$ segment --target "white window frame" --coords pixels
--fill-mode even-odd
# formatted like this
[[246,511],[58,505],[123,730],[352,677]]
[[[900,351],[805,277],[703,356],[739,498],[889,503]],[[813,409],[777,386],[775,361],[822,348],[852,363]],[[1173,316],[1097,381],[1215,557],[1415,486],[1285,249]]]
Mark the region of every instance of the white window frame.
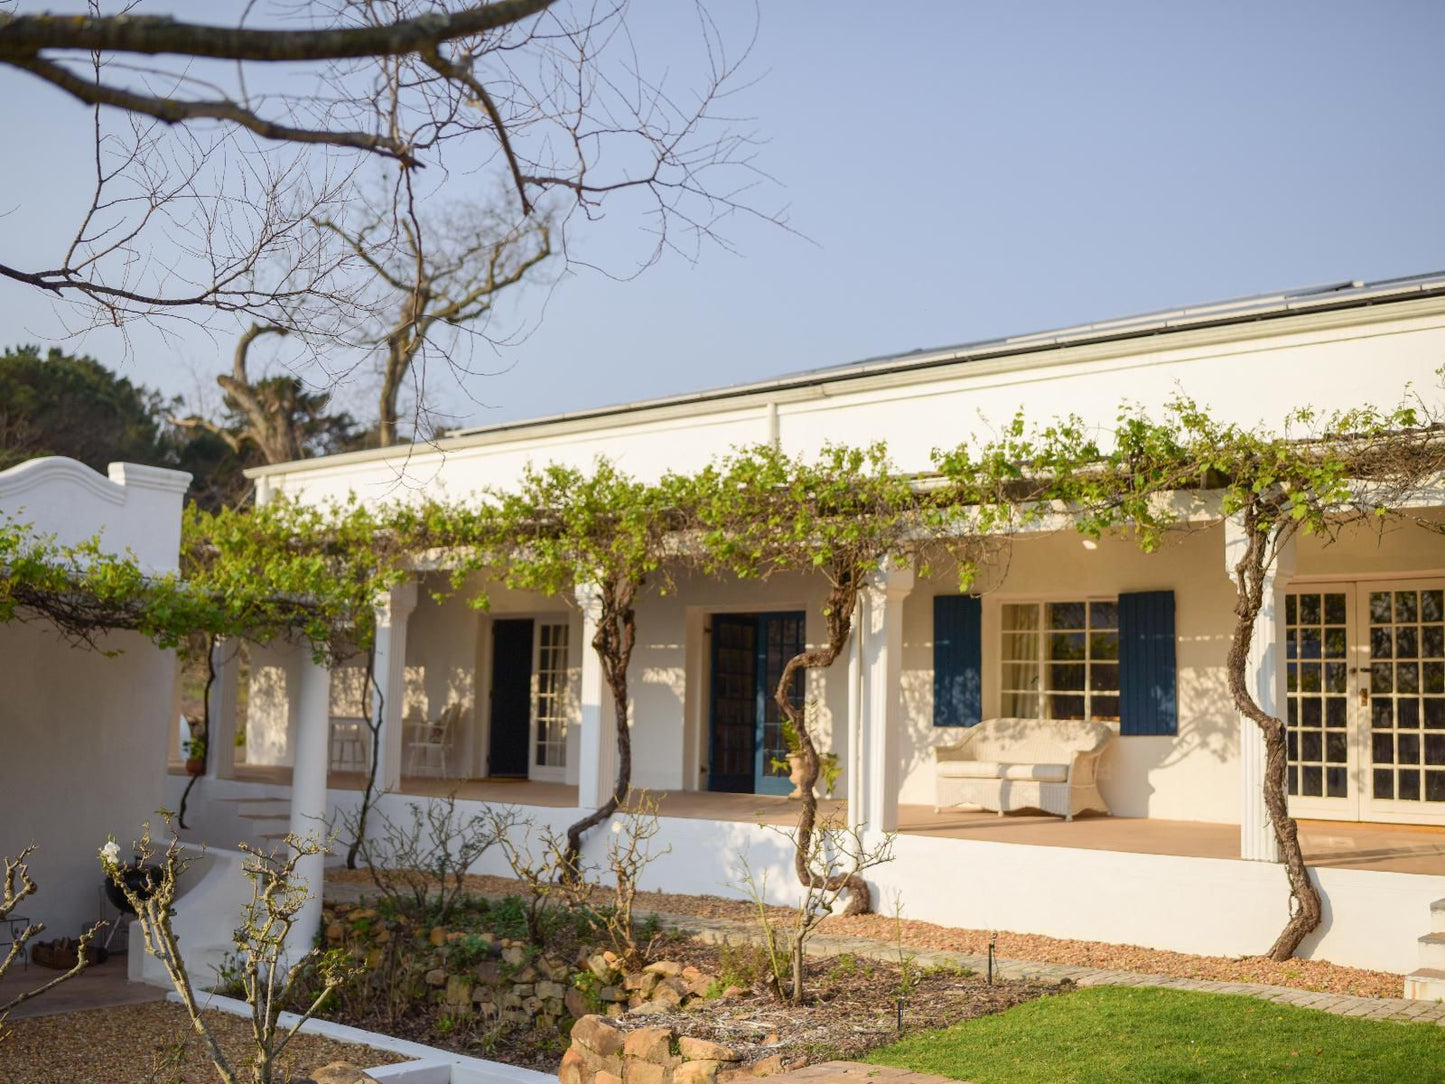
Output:
[[[572,644],[571,623],[564,614],[534,617],[533,661],[530,693],[529,778],[547,781],[564,782],[566,777],[568,736],[571,721],[569,699],[572,674],[571,656]],[[561,628],[564,640],[559,649],[555,644],[549,647],[557,664],[549,672],[556,675],[555,712],[561,723],[561,733],[557,742],[549,743],[560,747],[560,760],[554,764],[544,764],[539,761],[540,738],[543,721],[542,715],[543,635],[543,627]]]

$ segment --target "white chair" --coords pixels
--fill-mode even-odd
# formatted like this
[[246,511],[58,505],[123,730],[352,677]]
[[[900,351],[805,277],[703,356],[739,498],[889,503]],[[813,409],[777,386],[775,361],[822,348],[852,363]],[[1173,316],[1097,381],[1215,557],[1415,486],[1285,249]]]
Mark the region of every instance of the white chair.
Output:
[[333,717],[331,721],[329,766],[334,771],[365,771],[367,764],[367,751],[363,736],[366,730],[366,720],[354,717]]
[[436,719],[430,722],[422,721],[415,726],[409,745],[408,774],[416,774],[419,756],[424,766],[430,770],[434,752],[437,760],[438,774],[444,777],[447,771],[447,754],[451,739],[451,733],[462,711],[462,705],[458,702],[444,709]]

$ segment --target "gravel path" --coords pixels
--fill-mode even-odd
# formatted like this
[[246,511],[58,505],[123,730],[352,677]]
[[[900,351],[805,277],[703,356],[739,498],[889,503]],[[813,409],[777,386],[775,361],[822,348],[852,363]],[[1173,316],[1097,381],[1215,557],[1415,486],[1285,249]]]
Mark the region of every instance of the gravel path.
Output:
[[[205,1043],[193,1033],[183,1008],[167,1001],[47,1016],[13,1022],[7,1040],[0,1044],[0,1080],[7,1084],[214,1084],[219,1078],[205,1051]],[[397,1055],[305,1034],[295,1037],[282,1056],[289,1070],[300,1075],[339,1059],[363,1066],[375,1066],[405,1060]],[[250,1036],[249,1021],[228,1014],[207,1012],[206,1020],[231,1058],[244,1057]]]
[[[1294,959],[1278,964],[1261,955],[1237,958],[1201,956],[1137,946],[1063,939],[999,931],[995,948],[997,957],[1233,983],[1267,984],[1340,995],[1399,998],[1403,982],[1399,974],[1345,967],[1324,961]],[[752,922],[757,916],[751,903],[712,896],[639,891],[634,908],[641,913],[649,911]],[[990,932],[903,919],[903,942],[911,950],[986,954]],[[875,915],[827,918],[819,927],[822,934],[895,941],[899,934],[894,917]],[[493,876],[468,876],[467,889],[488,896],[518,895],[522,889],[519,881]],[[366,872],[340,870],[327,875],[336,883],[372,884]],[[780,918],[792,913],[787,909],[775,908]]]

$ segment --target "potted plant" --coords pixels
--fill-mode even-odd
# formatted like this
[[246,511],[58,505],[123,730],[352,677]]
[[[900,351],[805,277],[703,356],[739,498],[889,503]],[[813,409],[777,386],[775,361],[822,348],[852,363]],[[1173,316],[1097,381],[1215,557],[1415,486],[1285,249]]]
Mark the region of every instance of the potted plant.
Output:
[[[787,797],[792,800],[802,799],[803,759],[800,741],[796,730],[791,721],[785,718],[780,727],[784,743],[788,751],[783,758],[774,757],[771,761],[772,769],[780,772],[787,768],[794,789]],[[822,786],[825,797],[832,798],[842,769],[834,752],[819,753],[819,782]]]
[[185,764],[188,774],[195,776],[204,775],[206,766],[205,762],[207,747],[207,743],[204,737],[194,736],[184,743],[187,758]]

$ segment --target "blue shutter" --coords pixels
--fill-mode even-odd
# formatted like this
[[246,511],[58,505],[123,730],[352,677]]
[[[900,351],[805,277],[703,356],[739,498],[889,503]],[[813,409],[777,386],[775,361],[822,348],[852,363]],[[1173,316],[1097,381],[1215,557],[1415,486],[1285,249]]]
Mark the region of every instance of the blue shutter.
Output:
[[981,719],[981,600],[975,597],[963,596],[934,596],[934,726],[973,726]]
[[1120,717],[1122,735],[1173,735],[1177,733],[1175,609],[1173,591],[1154,591],[1119,595]]

